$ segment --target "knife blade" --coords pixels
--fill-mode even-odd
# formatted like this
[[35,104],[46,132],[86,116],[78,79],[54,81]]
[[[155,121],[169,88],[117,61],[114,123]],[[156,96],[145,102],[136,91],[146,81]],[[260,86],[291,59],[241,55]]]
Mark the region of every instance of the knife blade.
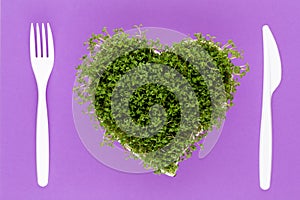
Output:
[[261,118],[260,133],[259,156],[259,175],[260,185],[261,189],[266,190],[270,188],[271,181],[272,161],[272,114],[271,101],[273,93],[279,85],[281,81],[281,75],[282,73],[280,56],[278,48],[276,42],[272,33],[268,25],[264,25],[262,28],[263,38],[263,52],[264,56],[263,81],[262,111]]

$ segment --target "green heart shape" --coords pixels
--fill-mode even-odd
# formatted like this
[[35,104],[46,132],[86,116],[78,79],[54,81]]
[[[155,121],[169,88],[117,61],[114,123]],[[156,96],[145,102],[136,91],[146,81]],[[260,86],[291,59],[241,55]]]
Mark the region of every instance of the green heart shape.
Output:
[[233,49],[234,45],[231,40],[222,49],[218,43],[214,43],[211,36],[208,40],[200,34],[195,34],[196,40],[188,39],[174,44],[170,47],[162,44],[158,41],[148,40],[144,34],[138,29],[140,34],[135,37],[131,37],[120,29],[116,29],[115,34],[111,37],[104,29],[105,34],[93,35],[89,42],[90,56],[84,56],[82,65],[78,66],[79,86],[74,88],[81,100],[90,103],[89,111],[95,109],[95,117],[106,130],[104,137],[105,143],[111,145],[117,141],[128,151],[133,158],[142,159],[145,168],[151,168],[158,174],[162,173],[175,176],[180,162],[190,157],[197,144],[214,126],[218,127],[224,119],[226,112],[232,105],[233,96],[239,83],[236,76],[242,77],[249,70],[248,66],[237,66],[233,64],[229,56],[240,58],[241,54]]

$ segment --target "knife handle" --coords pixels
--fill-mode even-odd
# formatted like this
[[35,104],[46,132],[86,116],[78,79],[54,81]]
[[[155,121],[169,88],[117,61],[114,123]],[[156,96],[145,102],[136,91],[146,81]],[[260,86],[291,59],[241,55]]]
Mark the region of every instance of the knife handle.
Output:
[[272,161],[272,122],[271,101],[271,96],[269,92],[265,91],[264,92],[263,98],[262,113],[260,131],[260,135],[259,156],[259,171],[260,185],[261,189],[266,190],[270,188],[271,175]]

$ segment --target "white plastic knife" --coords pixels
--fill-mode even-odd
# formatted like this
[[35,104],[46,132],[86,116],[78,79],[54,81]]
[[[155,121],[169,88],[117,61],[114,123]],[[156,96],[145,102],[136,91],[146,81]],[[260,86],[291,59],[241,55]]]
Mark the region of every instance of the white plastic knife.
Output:
[[263,87],[262,110],[260,133],[259,156],[259,173],[260,185],[261,189],[266,190],[270,188],[271,179],[272,163],[272,116],[271,101],[273,93],[279,85],[281,80],[281,75],[282,73],[280,56],[276,42],[270,29],[268,25],[264,25],[262,28],[263,36],[263,48],[264,58],[263,81]]

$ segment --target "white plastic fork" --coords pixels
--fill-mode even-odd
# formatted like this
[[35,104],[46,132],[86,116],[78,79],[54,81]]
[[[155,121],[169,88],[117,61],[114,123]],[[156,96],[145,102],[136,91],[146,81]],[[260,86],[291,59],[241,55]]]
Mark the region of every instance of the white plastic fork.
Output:
[[[49,140],[48,117],[46,95],[47,84],[54,65],[54,48],[52,32],[49,23],[47,23],[48,53],[47,52],[46,33],[44,23],[42,23],[42,36],[40,36],[40,31],[38,23],[36,25],[36,33],[35,35],[34,26],[31,22],[30,33],[30,58],[32,67],[35,77],[37,85],[38,91],[38,104],[37,108],[36,129],[36,163],[37,181],[39,186],[44,187],[48,184],[49,170]],[[40,42],[42,37],[42,43]]]

